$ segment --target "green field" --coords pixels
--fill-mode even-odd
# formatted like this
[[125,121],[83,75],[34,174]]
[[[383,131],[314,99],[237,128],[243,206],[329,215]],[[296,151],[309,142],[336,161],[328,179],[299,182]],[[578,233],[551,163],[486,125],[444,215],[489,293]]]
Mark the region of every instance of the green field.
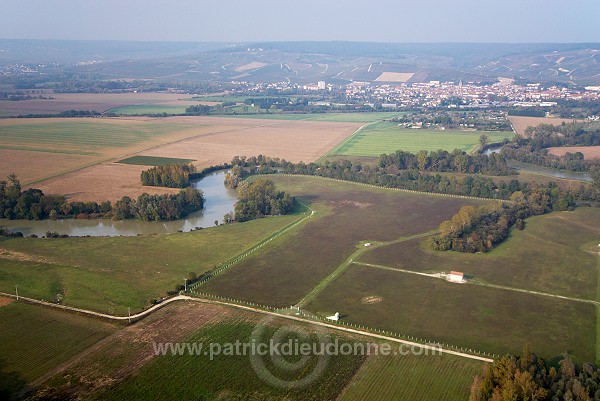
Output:
[[153,156],[133,156],[119,161],[116,163],[136,165],[151,166],[158,166],[172,164],[187,164],[196,160],[192,159],[173,158]]
[[131,105],[113,108],[106,111],[106,113],[111,113],[119,115],[139,115],[160,114],[164,113],[169,114],[184,114],[187,106],[168,105],[152,104],[140,104],[138,105]]
[[335,122],[369,123],[393,118],[403,114],[398,112],[379,112],[369,113],[364,112],[360,113],[322,113],[300,114],[285,114],[281,113],[237,115],[224,116],[224,117],[241,118],[265,119],[282,120],[297,120],[312,121]]
[[572,212],[559,212],[527,219],[526,229],[522,231],[514,230],[509,239],[491,252],[484,254],[472,254],[456,252],[438,252],[430,250],[422,240],[409,241],[380,248],[365,254],[359,261],[421,272],[434,273],[453,270],[461,271],[468,275],[471,281],[495,284],[565,296],[594,300],[598,299],[598,278],[599,258],[591,252],[597,245],[600,234],[600,208],[579,208]]
[[247,249],[264,238],[299,218],[296,214],[279,217],[260,219],[245,223],[228,225],[192,232],[158,236],[46,239],[21,238],[0,240],[0,291],[13,293],[18,283],[20,295],[41,299],[53,300],[61,293],[64,304],[120,315],[126,315],[128,306],[134,312],[148,306],[150,300],[166,295],[166,291],[172,290],[193,272],[199,275]]
[[477,148],[479,144],[479,138],[483,133],[489,137],[490,142],[500,142],[504,138],[510,138],[515,134],[506,132],[488,132],[472,131],[411,129],[399,128],[395,122],[379,122],[365,127],[356,133],[330,152],[329,155],[374,156],[378,156],[384,153],[392,153],[399,150],[415,153],[421,150],[435,151],[440,149],[450,151],[457,149],[469,152]]
[[476,204],[481,201],[409,193],[380,188],[369,188],[352,182],[339,182],[311,177],[296,177],[271,177],[281,189],[297,196],[317,212],[301,229],[296,230],[276,240],[268,247],[253,255],[201,287],[199,291],[275,306],[288,306],[296,303],[354,252],[361,241],[388,241],[433,230],[444,220],[456,213],[462,206]]
[[[300,388],[280,389],[267,380],[258,375],[252,367],[249,355],[218,355],[211,361],[207,355],[162,355],[113,388],[97,395],[94,399],[109,400],[137,399],[168,400],[190,400],[194,399],[207,400],[217,400],[221,399],[238,400],[336,400],[338,395],[351,379],[362,363],[364,358],[351,355],[344,356],[338,355],[329,357],[325,369],[307,386]],[[239,341],[248,343],[257,323],[234,317],[227,322],[204,327],[186,339],[186,342],[227,344]],[[287,363],[301,362],[302,369],[295,368],[289,371],[271,362],[268,356],[262,358],[270,374],[282,380],[293,382],[301,379],[317,368],[318,357],[311,356],[306,364],[294,357],[286,358]],[[290,330],[295,330],[286,321],[272,321],[267,327],[261,340],[271,338],[280,327]],[[298,335],[290,334],[283,342],[288,339],[297,339]],[[310,326],[301,326],[301,329],[311,331]],[[342,337],[337,337],[339,341],[349,341]],[[316,338],[305,342],[311,345]]]
[[63,119],[49,120],[6,120],[0,127],[0,149],[10,149],[44,151],[59,153],[74,153],[88,155],[97,155],[99,151],[111,148],[127,147],[144,142],[169,132],[176,132],[192,127],[188,125],[179,123],[161,122],[151,124],[143,121],[115,120],[102,120],[94,118],[86,119],[71,119],[67,122]]
[[[346,322],[378,328],[430,341],[503,355],[507,353],[518,354],[526,343],[530,343],[535,352],[550,360],[568,351],[580,362],[595,361],[596,321],[595,305],[475,285],[450,283],[444,280],[354,264],[323,291],[306,309],[325,317],[338,310]],[[369,303],[362,301],[367,297],[379,297],[381,302]]]
[[9,399],[8,394],[13,393],[29,382],[37,378],[117,330],[118,326],[101,321],[47,308],[20,303],[14,303],[0,307],[0,398]]
[[379,355],[368,358],[341,397],[340,401],[390,400],[431,401],[429,400],[462,401],[468,399],[470,387],[476,374],[480,373],[482,366],[482,362],[457,357],[449,355],[429,355],[383,356]]

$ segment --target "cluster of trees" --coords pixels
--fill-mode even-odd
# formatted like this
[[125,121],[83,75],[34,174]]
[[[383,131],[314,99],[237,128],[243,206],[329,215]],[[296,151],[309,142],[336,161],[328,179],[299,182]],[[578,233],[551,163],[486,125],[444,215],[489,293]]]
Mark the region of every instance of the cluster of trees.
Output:
[[534,353],[526,346],[521,357],[507,356],[495,360],[493,364],[484,365],[483,372],[475,377],[470,392],[470,401],[499,401],[503,400],[526,401],[557,400],[570,400],[579,401],[600,399],[600,369],[589,363],[579,366],[575,365],[568,354],[564,354],[557,367],[551,366],[544,360]]
[[600,160],[596,159],[586,160],[581,152],[570,153],[560,156],[549,154],[546,149],[550,147],[575,146],[600,146],[600,129],[595,129],[579,124],[565,124],[558,126],[543,124],[537,126],[526,128],[526,137],[518,137],[511,143],[503,147],[502,154],[507,158],[521,161],[527,163],[558,169],[563,169],[573,171],[589,171],[600,170]]
[[440,226],[440,233],[429,240],[430,246],[435,250],[445,251],[450,250],[462,252],[486,252],[503,241],[508,237],[510,228],[514,225],[519,229],[524,229],[524,220],[530,216],[543,214],[555,210],[572,210],[575,205],[573,198],[569,194],[553,193],[551,188],[538,187],[533,189],[526,195],[519,191],[512,193],[509,204],[498,202],[494,204],[483,205],[478,207],[472,206],[465,206],[449,220],[443,222]]
[[231,169],[231,171],[226,174],[225,179],[225,186],[232,189],[237,188],[240,182],[242,181],[246,174],[245,170],[239,165],[234,165]]
[[121,200],[117,201],[113,209],[113,219],[117,220],[132,219],[138,219],[144,221],[163,221],[176,220],[186,216],[190,213],[203,209],[204,201],[202,192],[196,189],[190,188],[185,188],[177,194],[151,195],[147,194],[142,194],[135,200],[125,196]]
[[545,117],[546,115],[546,111],[542,109],[534,108],[518,108],[514,109],[509,109],[508,111],[508,115],[511,116],[515,116],[536,117]]
[[185,114],[188,115],[192,115],[201,116],[208,115],[212,112],[213,108],[213,107],[205,105],[192,105],[194,106],[190,106],[185,109]]
[[489,155],[480,154],[472,156],[461,150],[456,149],[451,153],[444,150],[432,151],[421,150],[416,154],[403,151],[397,151],[394,153],[380,156],[378,164],[380,168],[385,168],[390,172],[401,170],[413,170],[439,172],[450,172],[469,173],[474,174],[479,173],[489,175],[509,175],[514,173],[507,165],[506,160],[504,156],[496,153]]
[[257,98],[248,98],[243,102],[247,105],[253,105],[256,107],[263,109],[269,109],[273,107],[278,108],[281,106],[290,104],[290,99],[283,97],[261,97]]
[[238,195],[239,199],[235,206],[235,220],[242,222],[254,219],[262,216],[286,214],[292,212],[295,206],[295,198],[282,191],[277,191],[273,181],[265,179],[260,179],[255,182],[251,183],[244,181],[238,185]]
[[159,186],[173,188],[184,188],[190,185],[189,184],[190,174],[196,173],[196,169],[194,165],[190,163],[191,164],[168,164],[154,167],[141,173],[141,181],[143,185],[152,186]]
[[187,188],[174,195],[153,195],[143,194],[138,197],[137,201],[125,196],[113,206],[110,201],[100,202],[68,202],[63,195],[46,195],[41,190],[32,188],[23,191],[20,183],[15,175],[9,175],[7,181],[0,181],[0,217],[10,219],[18,219],[39,220],[49,218],[53,219],[70,217],[83,218],[111,218],[115,220],[132,219],[139,219],[147,221],[172,220],[180,218],[192,212],[202,209],[204,201],[201,191],[195,189]]

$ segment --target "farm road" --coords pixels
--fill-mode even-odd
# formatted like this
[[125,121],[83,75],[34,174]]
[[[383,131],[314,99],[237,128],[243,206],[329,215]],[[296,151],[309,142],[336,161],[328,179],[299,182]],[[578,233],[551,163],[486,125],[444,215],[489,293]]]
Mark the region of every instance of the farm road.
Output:
[[[587,303],[600,306],[600,302],[592,300],[559,295],[524,289],[505,286],[478,281],[467,281],[465,284],[475,285],[511,291],[524,293],[541,296],[572,301],[575,302]],[[445,279],[445,275],[442,273],[425,273],[375,264],[354,261],[353,264],[398,272],[423,276],[438,279]]]
[[367,252],[378,248],[384,246],[395,244],[402,242],[425,237],[435,234],[439,230],[433,230],[428,232],[422,233],[407,237],[402,237],[396,240],[381,242],[373,242],[363,241],[357,245],[357,250],[351,255],[338,267],[328,276],[318,284],[294,306],[298,307],[304,307],[313,300],[329,285],[345,271],[353,263],[363,254]]

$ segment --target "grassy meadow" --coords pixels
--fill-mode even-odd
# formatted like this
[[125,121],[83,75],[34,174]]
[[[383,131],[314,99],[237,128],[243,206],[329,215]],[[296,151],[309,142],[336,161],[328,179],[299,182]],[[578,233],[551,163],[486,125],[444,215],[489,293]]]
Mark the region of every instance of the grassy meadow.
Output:
[[600,208],[579,208],[572,212],[555,212],[551,214],[527,219],[525,231],[513,230],[509,239],[491,252],[483,254],[474,254],[455,252],[438,252],[429,249],[423,240],[415,240],[386,246],[364,254],[359,260],[362,262],[427,273],[447,272],[453,270],[463,271],[473,281],[592,300],[599,300],[598,287],[598,270],[600,263],[598,256],[592,253],[597,246],[600,235]]
[[450,151],[457,149],[469,152],[475,149],[479,144],[479,138],[483,133],[490,138],[490,142],[499,142],[506,137],[510,138],[514,134],[505,132],[488,132],[474,131],[409,129],[398,127],[397,123],[384,121],[368,125],[328,153],[328,155],[373,156],[378,156],[384,153],[392,153],[399,150],[415,153],[421,150],[435,151],[440,149]]
[[71,313],[18,302],[14,302],[0,307],[0,398],[9,399],[8,395],[14,393],[26,384],[74,356],[119,329],[119,326],[96,319],[79,316]]
[[[249,355],[218,355],[211,361],[207,355],[187,355],[181,356],[161,355],[132,375],[105,392],[99,393],[94,399],[110,400],[137,399],[169,400],[176,399],[198,399],[215,400],[224,398],[234,400],[250,399],[255,400],[336,400],[338,395],[349,382],[362,363],[364,359],[351,355],[344,356],[340,355],[330,357],[324,370],[307,386],[300,388],[281,389],[257,375],[252,366]],[[257,323],[246,318],[232,318],[226,322],[205,326],[190,336],[184,341],[195,343],[199,342],[225,344],[238,341],[249,342]],[[300,380],[317,367],[318,358],[311,357],[304,369],[288,371],[270,361],[268,357],[262,358],[269,373],[283,380],[290,381]],[[267,325],[262,342],[273,336],[278,329],[282,327],[286,330],[295,330],[287,321],[273,321]],[[310,326],[303,325],[300,330],[311,332]],[[284,338],[295,339],[298,335],[290,334]],[[299,362],[295,359],[285,359],[290,363]],[[350,341],[343,337],[333,337],[343,341]],[[314,339],[306,342],[311,344]]]
[[318,212],[301,227],[272,242],[270,246],[254,254],[216,278],[199,287],[198,291],[274,306],[288,306],[296,303],[356,251],[360,241],[388,241],[429,231],[436,228],[444,220],[449,218],[463,206],[477,204],[481,201],[417,194],[377,188],[369,188],[352,182],[339,182],[311,177],[269,177],[276,182],[278,189],[289,191]]
[[393,118],[402,115],[402,112],[375,112],[371,113],[319,113],[297,114],[269,113],[238,115],[225,116],[223,117],[238,118],[263,119],[281,120],[304,121],[338,122],[370,123]]
[[161,122],[153,124],[139,120],[107,119],[87,118],[89,119],[43,119],[7,120],[0,122],[0,148],[7,149],[42,151],[57,153],[72,153],[88,155],[94,155],[109,148],[125,148],[148,141],[165,134],[183,130],[193,127],[186,124],[166,122]]
[[372,356],[367,359],[340,398],[340,401],[362,401],[368,399],[426,401],[432,400],[461,401],[468,399],[470,387],[473,381],[474,376],[482,370],[483,362],[447,355],[411,355]]
[[[509,353],[518,354],[526,343],[530,343],[533,350],[545,358],[553,359],[568,351],[579,362],[595,361],[596,326],[594,305],[474,285],[450,283],[444,280],[353,264],[335,281],[326,288],[306,309],[325,317],[337,310],[346,322],[384,329],[397,333],[465,348],[501,354]],[[380,302],[365,302],[366,297],[376,297]]]
[[129,306],[133,313],[149,305],[150,300],[164,296],[168,290],[172,290],[193,272],[199,275],[242,252],[279,229],[298,219],[297,215],[277,217],[261,219],[241,224],[232,224],[193,232],[156,236],[47,239],[22,238],[0,240],[0,291],[14,293],[15,285],[19,285],[20,295],[41,299],[54,300],[58,294],[63,295],[63,304],[119,315],[126,315]]
[[135,105],[130,105],[113,108],[106,111],[107,113],[111,113],[121,115],[138,115],[161,114],[165,113],[168,114],[184,114],[187,106],[183,105],[172,105],[150,104],[139,104]]

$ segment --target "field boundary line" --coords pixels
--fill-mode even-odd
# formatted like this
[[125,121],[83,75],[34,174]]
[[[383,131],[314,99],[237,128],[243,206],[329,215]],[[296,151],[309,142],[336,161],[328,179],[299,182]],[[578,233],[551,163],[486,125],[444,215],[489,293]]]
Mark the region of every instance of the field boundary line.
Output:
[[[467,280],[465,284],[481,286],[529,294],[565,300],[576,302],[594,304],[592,305],[600,306],[600,301],[586,299],[559,295],[532,290],[529,290],[506,286],[482,282]],[[426,273],[392,267],[362,262],[353,262],[354,264],[381,269],[416,275],[424,276],[437,279],[444,279],[444,278],[434,273]]]
[[[244,127],[237,129],[225,129],[199,134],[184,137],[172,140],[168,142],[156,144],[142,149],[132,151],[121,155],[117,157],[104,158],[98,161],[93,162],[61,172],[30,182],[22,183],[23,186],[31,186],[37,184],[69,174],[78,172],[84,169],[107,163],[116,163],[121,159],[137,155],[142,152],[146,152],[165,146],[174,144],[204,136],[210,136],[225,133],[265,127],[266,126],[277,125],[275,122],[270,124],[261,124]],[[98,119],[111,120],[117,120],[121,119],[132,120],[132,118],[122,117],[98,117]]]
[[[375,249],[386,246],[402,242],[434,235],[439,230],[433,230],[427,232],[416,234],[412,236],[400,238],[392,241],[376,242],[362,241],[357,245],[358,249],[354,252],[331,273],[320,282],[299,301],[295,306],[298,307],[303,307],[313,300],[327,287],[333,282],[354,263],[359,263],[355,261],[357,259],[363,254]],[[364,244],[370,243],[368,247]]]
[[[453,350],[444,347],[440,345],[432,344],[425,344],[393,337],[383,334],[378,334],[363,330],[350,328],[350,327],[317,321],[311,319],[279,313],[279,312],[260,309],[253,307],[224,301],[202,298],[188,297],[197,302],[224,305],[250,311],[285,319],[292,320],[315,325],[332,329],[384,340],[430,350],[438,350],[444,353],[481,361],[492,363],[493,359],[481,356]],[[387,333],[387,331],[379,330],[382,333]]]
[[206,277],[188,286],[188,290],[192,290],[198,287],[224,272],[226,270],[240,262],[264,246],[297,226],[317,213],[316,212],[300,201],[296,200],[298,202],[309,210],[306,215],[282,228],[256,244],[230,259],[218,265],[213,271],[209,271],[204,274],[208,274]]
[[428,192],[415,190],[400,188],[396,188],[381,186],[354,181],[320,176],[318,175],[302,174],[280,173],[276,173],[272,174],[258,174],[256,175],[265,176],[309,177],[345,183],[350,183],[367,187],[393,191],[397,191],[417,194],[422,195],[439,196],[444,197],[475,200],[482,201],[497,201],[511,203],[510,200],[494,198],[486,198],[469,196],[465,195],[445,194],[446,193]]
[[[15,298],[19,301],[47,306],[68,311],[75,312],[116,321],[128,321],[137,320],[150,314],[168,304],[179,301],[187,301],[214,304],[227,306],[285,319],[297,321],[361,335],[385,340],[425,349],[438,350],[444,353],[450,354],[462,357],[492,363],[493,359],[481,356],[453,350],[444,347],[440,345],[430,345],[412,341],[400,339],[383,334],[378,334],[363,330],[311,320],[311,319],[288,315],[274,311],[265,310],[257,307],[242,305],[231,302],[203,298],[184,295],[179,295],[168,299],[163,302],[137,314],[129,316],[114,316],[88,310],[42,301],[27,297],[18,296],[11,294],[0,292],[0,295]],[[389,333],[386,331],[380,330],[381,333]]]
[[337,145],[323,156],[321,157],[332,156],[345,156],[342,154],[335,154],[335,153],[338,149],[342,147],[349,141],[359,134],[362,130],[369,126],[380,122],[384,120],[377,120],[379,121],[374,121],[363,125],[360,127],[353,133],[349,136],[343,140]]

